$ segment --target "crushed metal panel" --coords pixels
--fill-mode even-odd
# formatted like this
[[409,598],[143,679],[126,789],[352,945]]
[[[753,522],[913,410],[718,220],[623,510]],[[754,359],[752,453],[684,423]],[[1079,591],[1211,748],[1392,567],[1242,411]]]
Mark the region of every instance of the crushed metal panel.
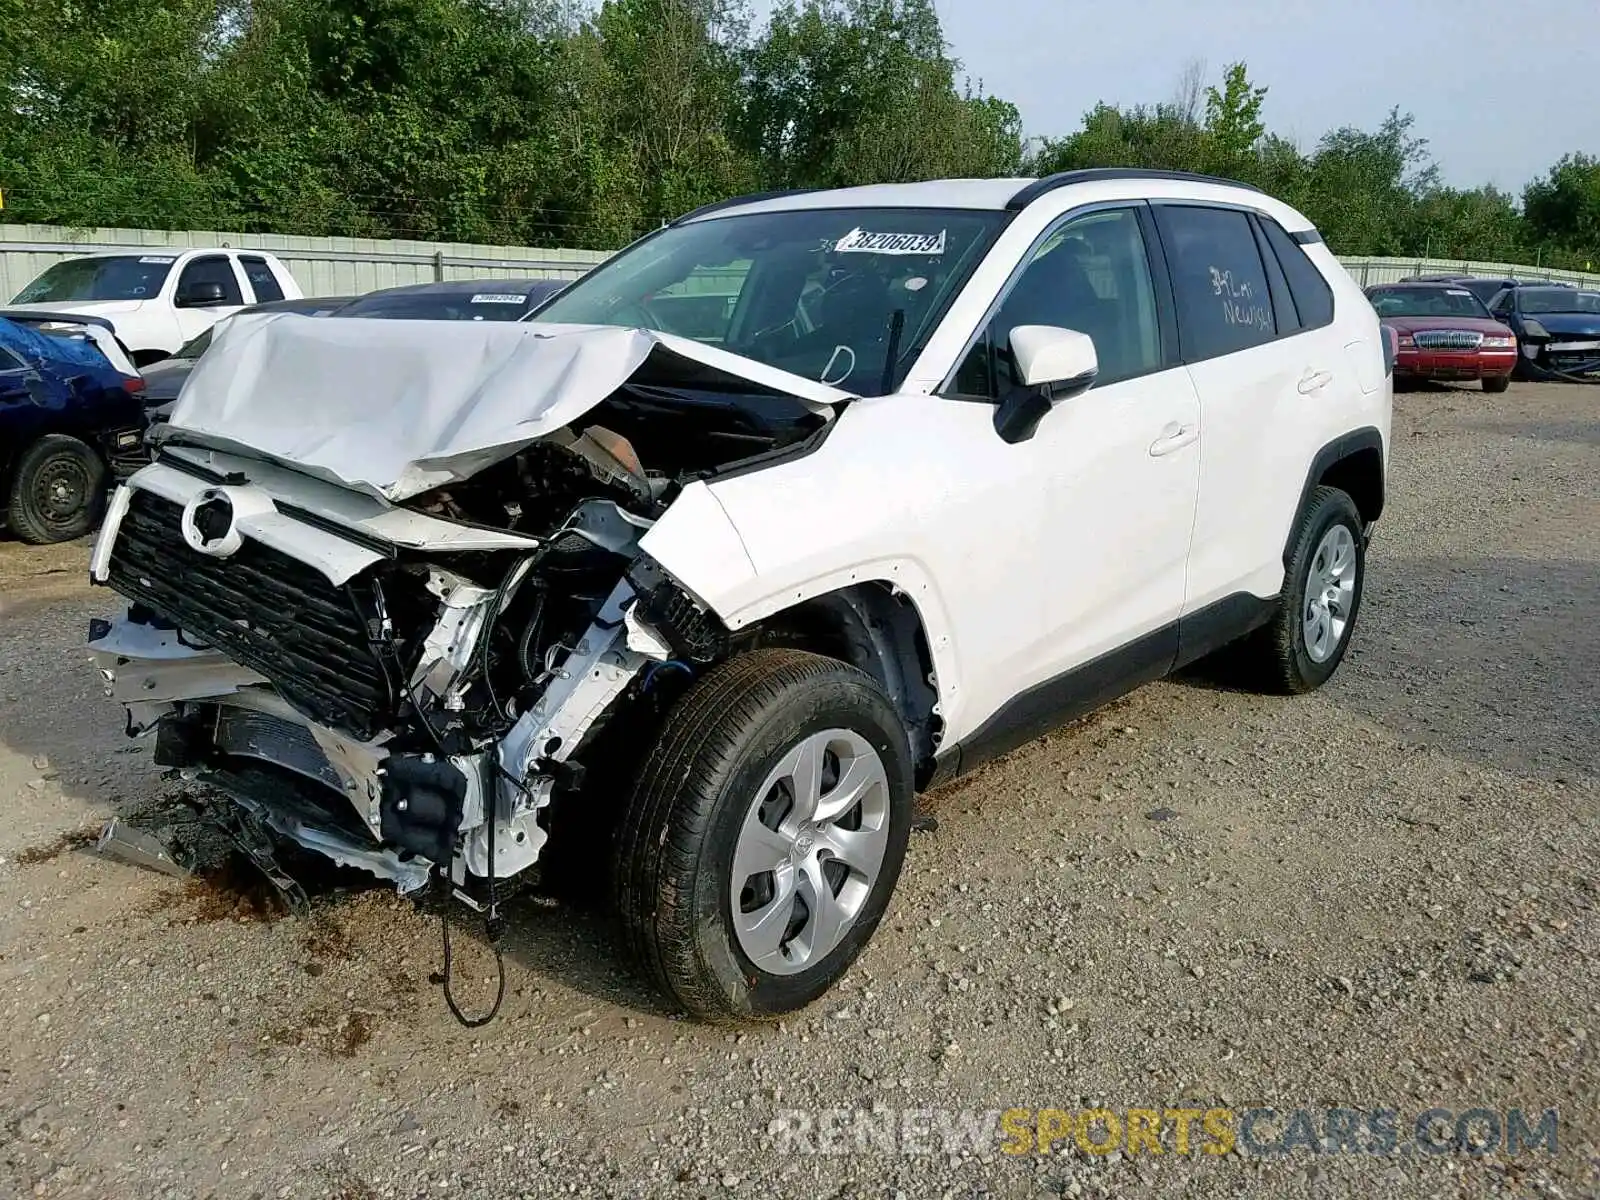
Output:
[[[426,337],[415,322],[354,318],[336,320],[277,313],[238,315],[223,327],[187,381],[168,423],[155,435],[163,443],[190,443],[293,465],[298,471],[394,502],[467,478],[570,423],[636,376],[655,353],[662,355],[660,370],[687,361],[719,375],[794,395],[823,416],[848,394],[715,348],[644,329],[517,322],[426,322]],[[384,421],[373,421],[374,397],[382,397]]]

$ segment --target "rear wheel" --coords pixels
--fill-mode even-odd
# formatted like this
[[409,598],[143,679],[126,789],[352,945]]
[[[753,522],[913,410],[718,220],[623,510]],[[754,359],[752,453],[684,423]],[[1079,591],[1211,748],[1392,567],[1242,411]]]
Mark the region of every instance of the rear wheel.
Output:
[[642,770],[619,828],[614,869],[616,904],[630,948],[664,991],[697,1017],[720,1022],[780,1017],[813,1001],[842,976],[877,927],[901,870],[911,822],[912,782],[905,734],[893,706],[871,678],[844,663],[800,651],[774,649],[743,654],[700,680],[672,710]]
[[1266,690],[1287,693],[1305,693],[1321,686],[1334,674],[1344,656],[1355,626],[1363,591],[1365,546],[1361,516],[1349,494],[1336,488],[1318,487],[1313,491],[1299,519],[1277,616],[1242,645],[1240,650]]
[[1482,389],[1488,393],[1503,393],[1508,389],[1511,381],[1510,375],[1502,376],[1486,377],[1482,378]]
[[9,524],[19,538],[34,545],[72,540],[89,532],[98,516],[104,492],[106,466],[98,454],[84,442],[66,435],[52,434],[40,439],[24,451],[16,466],[9,495]]

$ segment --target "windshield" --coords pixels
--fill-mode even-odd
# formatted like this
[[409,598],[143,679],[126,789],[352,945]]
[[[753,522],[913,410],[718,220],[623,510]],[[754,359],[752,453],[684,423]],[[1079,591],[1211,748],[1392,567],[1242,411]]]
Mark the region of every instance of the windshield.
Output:
[[1464,287],[1423,288],[1412,287],[1375,290],[1369,295],[1373,306],[1381,317],[1456,317],[1488,319],[1490,315],[1481,301]]
[[1003,224],[1004,214],[990,211],[880,208],[796,210],[714,218],[668,228],[601,265],[535,314],[538,321],[644,327],[689,338],[856,394],[877,394],[897,384],[900,365],[911,358]]
[[156,297],[175,261],[174,255],[92,257],[68,260],[54,264],[18,293],[13,302],[23,304],[80,301],[141,300]]
[[340,308],[336,315],[343,317],[356,317],[423,320],[465,320],[514,321],[525,315],[530,307],[528,296],[522,291],[494,291],[493,280],[487,280],[482,292],[457,291],[377,293],[358,298]]
[[1546,314],[1569,313],[1600,314],[1600,292],[1581,291],[1570,288],[1526,288],[1519,291],[1518,300],[1521,311],[1525,314]]

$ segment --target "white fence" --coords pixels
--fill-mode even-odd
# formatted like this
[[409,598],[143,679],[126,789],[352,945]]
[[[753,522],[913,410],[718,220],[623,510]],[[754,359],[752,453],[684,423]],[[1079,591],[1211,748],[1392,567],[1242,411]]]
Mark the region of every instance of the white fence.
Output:
[[[38,225],[0,225],[0,303],[6,302],[50,264],[84,251],[139,247],[231,247],[270,251],[286,262],[308,296],[358,294],[385,287],[442,279],[484,277],[531,277],[574,278],[609,255],[601,251],[346,238],[320,238],[194,231],[182,232],[124,229],[80,229]],[[1547,280],[1600,288],[1600,274],[1553,270],[1529,265],[1437,259],[1344,257],[1340,259],[1361,285],[1395,281],[1407,275],[1456,273]]]
[[1544,267],[1510,263],[1440,259],[1382,258],[1355,256],[1340,256],[1340,261],[1361,286],[1397,281],[1411,275],[1457,274],[1487,277],[1510,277],[1524,280],[1568,283],[1587,288],[1600,288],[1600,273],[1556,270]]
[[385,287],[444,279],[483,277],[574,278],[608,256],[606,252],[393,240],[300,237],[196,231],[178,232],[126,229],[79,229],[40,225],[0,225],[0,303],[8,301],[48,266],[67,257],[92,251],[142,247],[195,248],[231,247],[271,252],[284,260],[307,296],[360,294]]

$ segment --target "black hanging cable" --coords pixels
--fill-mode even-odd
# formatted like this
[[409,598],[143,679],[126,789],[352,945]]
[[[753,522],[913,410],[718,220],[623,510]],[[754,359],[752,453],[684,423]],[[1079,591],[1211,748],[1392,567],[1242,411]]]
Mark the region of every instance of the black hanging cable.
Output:
[[454,897],[448,893],[441,914],[443,953],[442,983],[447,1006],[459,1023],[468,1028],[482,1027],[495,1019],[501,1007],[506,989],[506,973],[500,944],[501,924],[495,890],[495,819],[491,811],[488,815],[488,900],[485,918],[486,937],[495,958],[497,980],[494,1000],[486,1013],[476,1017],[466,1016],[453,994],[453,958],[448,908]]

